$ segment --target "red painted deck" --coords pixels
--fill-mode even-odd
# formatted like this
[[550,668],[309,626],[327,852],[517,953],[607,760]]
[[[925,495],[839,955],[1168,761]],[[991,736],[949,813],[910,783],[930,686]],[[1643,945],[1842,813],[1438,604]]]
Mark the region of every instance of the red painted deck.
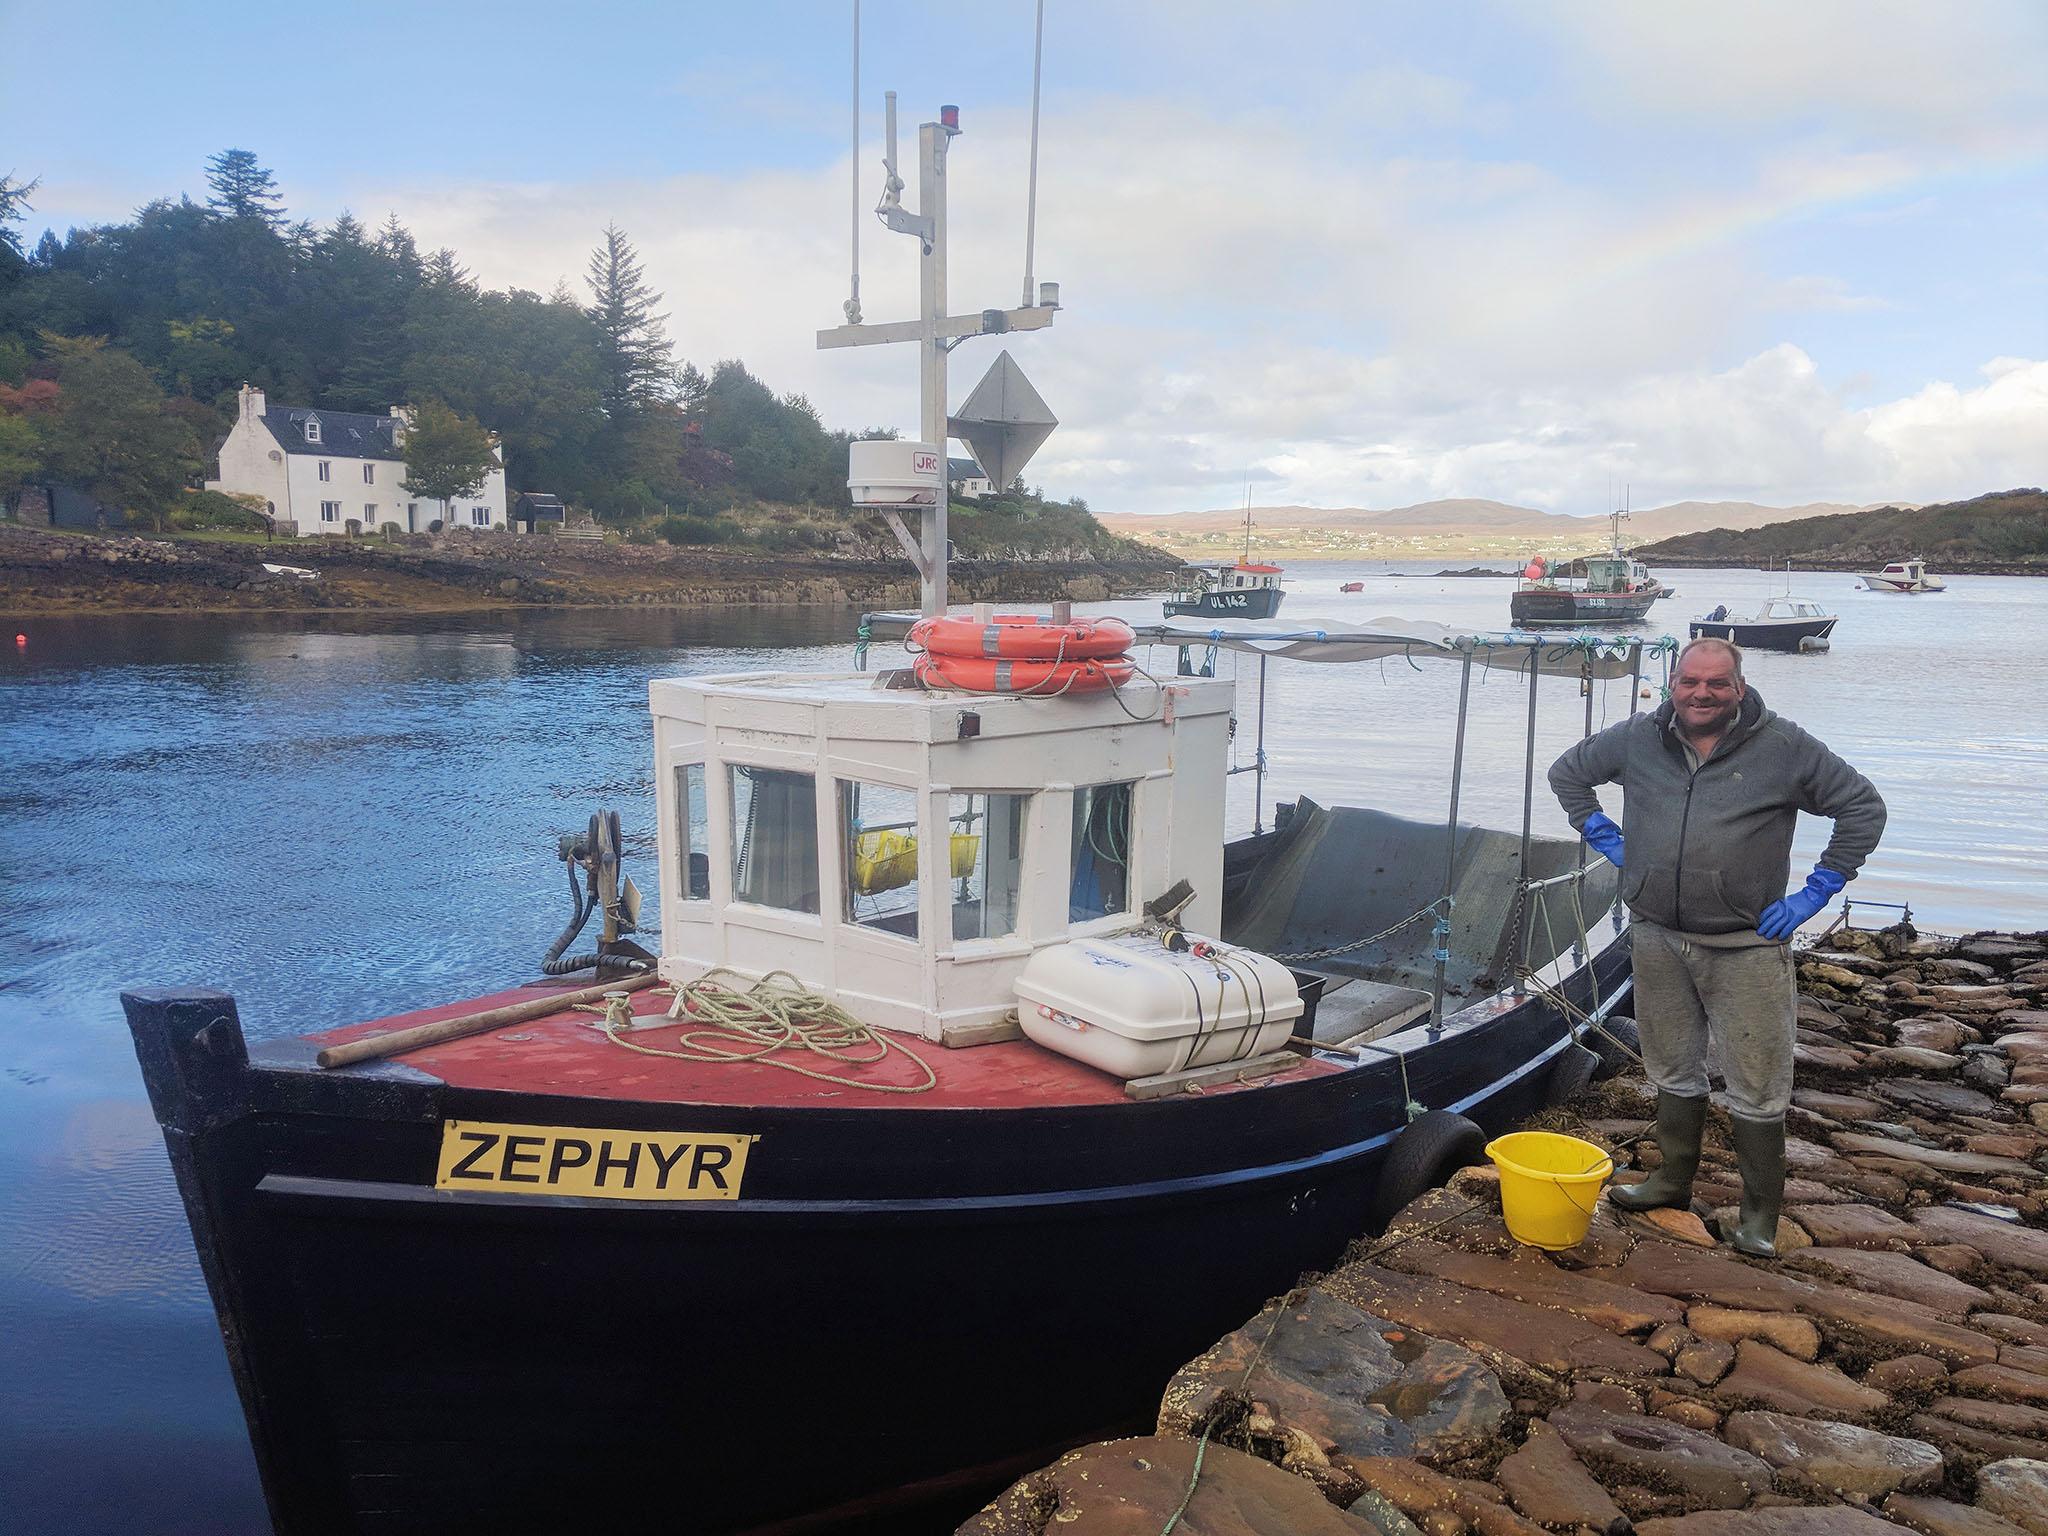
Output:
[[[957,1049],[889,1032],[885,1038],[916,1053],[937,1075],[937,1086],[919,1094],[885,1093],[816,1080],[763,1062],[709,1064],[646,1056],[614,1044],[597,1024],[597,1014],[571,1010],[413,1051],[390,1059],[456,1087],[662,1103],[923,1109],[1010,1108],[1128,1102],[1120,1080],[1022,1040]],[[588,981],[525,987],[385,1018],[310,1037],[324,1045],[423,1024],[588,985]],[[899,1049],[877,1064],[861,1068],[802,1051],[777,1056],[861,1082],[902,1085],[922,1082],[923,1074]],[[1306,1058],[1301,1065],[1258,1082],[1211,1087],[1208,1092],[1232,1092],[1344,1070],[1338,1063]],[[636,1018],[661,1017],[672,1000],[655,988],[631,996]],[[673,1049],[683,1026],[634,1031],[629,1037],[637,1046]]]

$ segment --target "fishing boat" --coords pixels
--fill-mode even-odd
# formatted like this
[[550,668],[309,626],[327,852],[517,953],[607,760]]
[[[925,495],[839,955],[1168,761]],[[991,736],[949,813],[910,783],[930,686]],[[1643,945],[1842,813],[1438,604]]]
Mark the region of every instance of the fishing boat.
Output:
[[1514,627],[1599,626],[1637,622],[1646,617],[1655,601],[1671,593],[1623,550],[1620,539],[1620,522],[1625,513],[1611,513],[1612,533],[1610,552],[1583,560],[1584,576],[1559,575],[1544,555],[1535,555],[1526,565],[1511,597],[1510,618]]
[[1172,594],[1163,605],[1167,617],[1230,617],[1248,619],[1270,618],[1277,614],[1285,595],[1282,585],[1283,568],[1277,565],[1242,560],[1215,565],[1190,565],[1173,572]]
[[[1612,868],[1569,839],[1493,830],[1460,822],[1465,718],[1475,671],[1526,679],[1525,783],[1533,776],[1538,689],[1547,677],[1579,684],[1590,732],[1594,679],[1641,679],[1643,643],[1461,635],[1425,624],[1152,626],[1129,643],[1176,649],[1188,664],[1157,679],[1070,654],[1071,616],[947,615],[942,440],[855,442],[848,477],[855,505],[917,518],[922,615],[868,616],[862,645],[915,638],[912,664],[651,680],[658,945],[609,812],[561,843],[575,906],[536,978],[383,1020],[304,1020],[305,1034],[251,1043],[232,995],[187,987],[130,990],[122,1000],[223,1333],[276,1530],[299,1533],[814,1528],[976,1498],[1067,1446],[1149,1422],[1161,1383],[1184,1359],[1478,1151],[1485,1136],[1581,1087],[1624,1022],[1629,938]],[[1389,659],[1445,662],[1460,712],[1441,822],[1295,800],[1266,827],[1266,667]],[[821,345],[917,340],[928,430],[945,432],[943,361],[955,339],[1049,325],[1044,303],[902,327],[836,326]],[[927,294],[943,305],[945,150],[959,123],[950,107],[920,129]],[[1255,758],[1233,763],[1240,694],[1217,654],[1257,661]],[[992,672],[976,687],[916,664],[980,638]],[[1255,773],[1253,834],[1225,841],[1226,790],[1235,771]],[[1070,670],[1003,682],[1006,655]],[[603,919],[593,950],[570,953],[593,914]]]
[[1917,557],[1889,562],[1880,571],[1863,575],[1859,578],[1867,589],[1874,591],[1904,593],[1938,592],[1946,589],[1942,578],[1927,571],[1924,560]]
[[1172,593],[1163,606],[1166,617],[1231,617],[1245,619],[1266,619],[1277,614],[1285,595],[1282,585],[1283,567],[1251,560],[1253,515],[1247,483],[1243,520],[1243,547],[1238,561],[1211,565],[1187,565],[1174,572]]
[[1364,582],[1356,581],[1341,583],[1340,592],[1348,594],[1359,593],[1364,590]]
[[1731,615],[1724,605],[1689,623],[1689,637],[1726,639],[1744,648],[1794,652],[1826,649],[1838,618],[1817,602],[1785,596],[1769,599],[1751,616]]

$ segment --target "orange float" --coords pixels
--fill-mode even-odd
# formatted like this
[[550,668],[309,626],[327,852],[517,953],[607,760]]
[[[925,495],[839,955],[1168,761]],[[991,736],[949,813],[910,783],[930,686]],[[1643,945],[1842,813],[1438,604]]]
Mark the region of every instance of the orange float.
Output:
[[978,693],[1028,695],[1049,697],[1103,691],[1123,686],[1135,672],[1135,663],[1123,656],[1064,660],[948,655],[934,652],[914,657],[913,670],[920,683],[929,688]]
[[1112,617],[1084,618],[1062,624],[1034,615],[999,615],[984,624],[962,614],[921,618],[908,632],[908,643],[934,656],[955,658],[1066,661],[1110,659],[1122,655],[1135,641],[1134,632],[1126,622]]

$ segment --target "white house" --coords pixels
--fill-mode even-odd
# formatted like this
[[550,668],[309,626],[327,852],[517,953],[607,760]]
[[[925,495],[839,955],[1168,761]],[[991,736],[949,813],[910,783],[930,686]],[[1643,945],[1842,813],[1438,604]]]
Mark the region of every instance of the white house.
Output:
[[402,444],[409,413],[396,405],[384,416],[291,406],[268,406],[262,390],[246,385],[240,390],[238,418],[218,451],[219,477],[206,482],[207,490],[260,496],[274,521],[294,524],[298,535],[343,534],[352,520],[363,533],[375,533],[389,522],[408,532],[425,532],[437,518],[447,527],[506,528],[507,498],[503,468],[492,469],[477,494],[449,503],[407,492]]
[[948,457],[948,475],[951,494],[964,499],[974,499],[995,494],[996,487],[987,477],[977,461],[971,458]]

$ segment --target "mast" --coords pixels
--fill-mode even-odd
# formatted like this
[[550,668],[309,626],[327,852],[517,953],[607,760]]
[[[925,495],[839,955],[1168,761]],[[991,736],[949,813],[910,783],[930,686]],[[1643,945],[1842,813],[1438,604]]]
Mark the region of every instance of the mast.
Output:
[[884,192],[875,212],[887,229],[920,239],[920,309],[916,320],[873,324],[851,323],[816,332],[819,349],[910,342],[917,344],[920,361],[919,441],[940,456],[941,484],[934,504],[921,507],[921,526],[914,535],[896,507],[881,510],[921,576],[921,612],[941,615],[947,607],[947,527],[948,493],[944,462],[950,436],[947,397],[947,358],[953,346],[970,337],[1049,328],[1059,307],[1058,283],[1040,282],[1037,303],[1008,310],[983,310],[971,315],[947,315],[947,165],[951,140],[961,133],[958,106],[942,105],[938,120],[919,125],[919,213],[902,207],[903,181],[897,170],[894,91],[886,93],[887,142]]

